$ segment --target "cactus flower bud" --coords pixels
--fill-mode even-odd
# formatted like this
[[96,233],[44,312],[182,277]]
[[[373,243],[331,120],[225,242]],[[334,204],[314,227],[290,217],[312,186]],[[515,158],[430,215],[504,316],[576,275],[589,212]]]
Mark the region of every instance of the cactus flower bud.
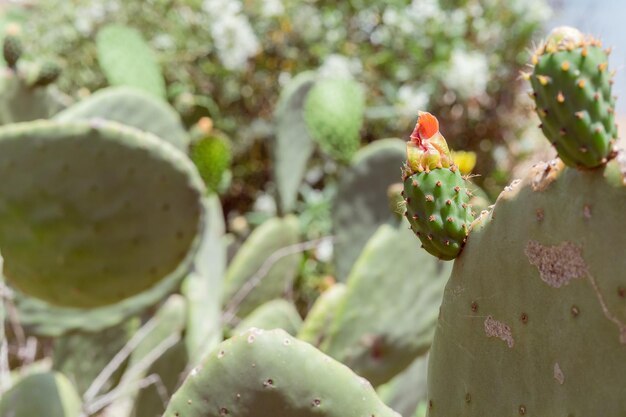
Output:
[[439,131],[439,123],[435,116],[426,112],[419,112],[419,116],[415,128],[410,137],[410,141],[407,142],[407,176],[417,172],[429,171],[436,168],[449,168],[453,163],[452,158],[445,139]]

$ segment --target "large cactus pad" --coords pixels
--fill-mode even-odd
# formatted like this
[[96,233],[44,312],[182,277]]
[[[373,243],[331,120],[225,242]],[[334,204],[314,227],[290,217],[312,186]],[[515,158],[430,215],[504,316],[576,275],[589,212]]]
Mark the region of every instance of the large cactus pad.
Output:
[[191,162],[172,146],[151,135],[110,122],[88,123],[84,122],[62,123],[41,121],[7,126],[0,131],[0,249],[5,260],[4,273],[8,282],[25,293],[55,304],[72,307],[93,307],[113,303],[148,289],[166,277],[185,273],[190,265],[202,225],[203,212],[201,198],[203,191],[201,181]]
[[400,417],[379,400],[370,384],[343,365],[326,356],[307,343],[296,340],[282,330],[265,331],[253,329],[220,344],[201,366],[193,370],[181,387],[174,395],[163,417],[222,417],[226,416],[245,417],[372,417]]
[[437,330],[430,356],[428,391],[431,417],[465,416],[470,417],[499,416],[592,416],[615,417],[626,415],[626,272],[626,224],[619,215],[620,208],[626,206],[626,192],[621,177],[614,181],[611,164],[606,169],[583,172],[567,168],[561,169],[557,163],[537,167],[527,179],[504,190],[490,214],[485,214],[476,223],[446,287]]

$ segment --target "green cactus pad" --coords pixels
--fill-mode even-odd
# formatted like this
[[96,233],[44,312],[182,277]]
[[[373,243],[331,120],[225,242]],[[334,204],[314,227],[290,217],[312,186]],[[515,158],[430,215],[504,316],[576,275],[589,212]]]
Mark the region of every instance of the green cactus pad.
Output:
[[321,350],[349,367],[376,386],[386,382],[407,367],[416,357],[425,353],[432,343],[438,311],[446,281],[449,276],[452,265],[438,260],[419,249],[419,244],[404,221],[399,227],[384,225],[373,235],[355,264],[348,278],[346,294],[330,327],[329,335],[321,346]]
[[343,365],[326,356],[310,345],[295,339],[282,330],[265,331],[253,329],[221,343],[202,365],[191,372],[179,390],[175,393],[163,417],[222,417],[226,416],[247,417],[343,417],[347,416],[364,417],[400,417],[379,400],[370,384]]
[[359,132],[363,122],[365,102],[363,90],[357,82],[347,79],[330,79],[317,82],[307,96],[304,108],[304,117],[309,131],[314,140],[318,143],[323,151],[332,157],[343,162],[348,162],[359,148],[360,142],[360,136]]
[[453,166],[449,168],[440,168],[427,172],[416,173],[407,177],[404,181],[404,196],[406,204],[406,217],[411,225],[412,230],[419,236],[424,248],[433,255],[444,260],[454,259],[460,252],[466,239],[473,216],[469,202],[471,194],[458,169]]
[[214,135],[210,135],[192,143],[190,150],[190,157],[195,164],[208,189],[213,192],[217,192],[223,179],[224,175],[231,165],[232,158],[231,147],[228,139],[222,136]]
[[120,86],[122,87],[111,87],[100,90],[83,100],[56,115],[54,119],[60,121],[72,121],[98,119],[103,119],[118,122],[153,134],[170,143],[186,153],[189,142],[189,137],[182,124],[180,117],[172,107],[164,101],[135,88]]
[[427,383],[428,355],[424,355],[419,357],[409,366],[399,374],[385,384],[377,388],[378,395],[387,405],[404,416],[411,417],[414,415],[420,403],[427,401]]
[[165,279],[154,286],[134,296],[125,299],[117,303],[97,308],[71,308],[55,306],[33,297],[29,297],[14,290],[15,297],[14,302],[18,312],[20,323],[29,333],[40,336],[49,337],[57,337],[73,331],[98,332],[118,324],[140,313],[163,300],[166,296],[177,289],[183,277],[173,275]]
[[274,178],[277,187],[278,203],[283,212],[287,213],[293,210],[297,200],[299,189],[307,168],[307,163],[314,150],[314,143],[306,126],[303,109],[306,98],[317,78],[314,72],[307,71],[299,74],[287,84],[281,93],[275,110],[276,130],[276,136],[273,148],[273,166]]
[[298,331],[302,324],[302,319],[292,302],[282,299],[277,299],[268,302],[260,306],[242,320],[232,332],[234,335],[242,333],[251,328],[257,328],[267,330],[271,330],[279,328],[284,330],[291,335],[295,335]]
[[47,119],[66,107],[72,101],[52,86],[42,87],[31,87],[23,74],[10,71],[6,72],[0,71],[0,125],[29,121],[40,119]]
[[[138,328],[139,320],[130,320],[121,324],[96,333],[80,332],[72,332],[54,340],[53,359],[53,370],[57,371],[68,377],[81,395],[88,389],[92,382],[117,353],[121,350]],[[103,388],[103,393],[108,391],[115,387],[122,375],[124,368],[122,365]]]
[[166,98],[166,87],[160,66],[151,48],[136,29],[114,24],[101,28],[96,37],[97,54],[99,63],[107,79],[111,85],[123,85],[136,88],[162,98]]
[[95,307],[114,303],[144,291],[167,277],[186,274],[192,261],[202,227],[203,215],[201,196],[204,191],[199,177],[190,161],[172,146],[153,136],[112,122],[84,123],[64,123],[40,121],[7,126],[0,130],[0,174],[4,179],[0,184],[0,249],[5,260],[4,273],[8,283],[27,294],[60,306],[75,307]]
[[342,302],[345,298],[347,286],[342,283],[337,283],[320,295],[311,308],[306,316],[297,336],[299,339],[318,347],[322,344],[328,335],[332,323]]
[[626,224],[619,213],[626,204],[626,189],[621,178],[614,182],[612,162],[607,168],[590,171],[580,171],[551,163],[537,166],[522,182],[516,181],[502,192],[492,211],[481,216],[476,223],[446,287],[437,329],[430,355],[428,385],[430,417],[467,416],[592,416],[615,417],[626,415],[626,279],[625,270]]
[[[291,285],[295,277],[301,257],[300,253],[290,254],[276,257],[283,248],[298,243],[299,237],[299,225],[296,216],[269,219],[253,231],[233,259],[227,271],[224,284],[223,301],[227,311],[236,312],[238,316],[244,317],[264,303],[273,299],[281,297]],[[263,275],[259,275],[259,271],[263,272],[264,264],[268,268]],[[254,277],[255,283],[250,282]]]
[[574,167],[593,168],[605,163],[610,156],[613,144],[617,137],[617,128],[614,115],[615,99],[611,94],[611,76],[608,70],[608,54],[597,41],[586,39],[579,40],[558,48],[550,44],[552,36],[533,58],[535,65],[530,79],[534,92],[534,96],[543,132],[556,148],[560,157],[566,165]]
[[358,257],[369,239],[376,231],[380,225],[388,222],[395,218],[395,214],[390,210],[388,202],[385,196],[388,191],[389,186],[397,182],[402,163],[405,159],[405,142],[399,139],[382,139],[374,142],[361,149],[354,157],[348,169],[342,172],[332,210],[333,231],[337,237],[334,246],[336,275],[337,281],[345,281],[353,264]]
[[32,417],[36,416],[57,417],[78,417],[81,412],[81,400],[75,389],[67,378],[59,373],[51,372],[47,373],[37,373],[26,376],[0,397],[0,417]]

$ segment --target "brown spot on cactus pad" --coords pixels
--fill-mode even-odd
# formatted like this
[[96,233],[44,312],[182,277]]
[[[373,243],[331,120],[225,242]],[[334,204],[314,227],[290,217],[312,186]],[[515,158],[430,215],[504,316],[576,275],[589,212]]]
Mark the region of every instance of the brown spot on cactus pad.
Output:
[[586,277],[587,273],[587,266],[582,256],[582,248],[570,242],[566,242],[558,246],[545,246],[535,241],[531,240],[526,244],[525,253],[530,263],[538,268],[541,279],[549,285],[555,288],[559,288],[567,284],[573,279]]
[[558,176],[559,172],[561,172],[564,166],[563,162],[559,158],[551,161],[538,163],[532,169],[533,178],[531,184],[533,191],[544,191]]
[[554,377],[557,382],[561,385],[563,385],[565,378],[563,373],[558,363],[555,363],[554,368]]
[[514,339],[512,335],[511,328],[506,324],[495,319],[491,316],[488,316],[485,320],[484,324],[484,328],[485,334],[489,337],[496,337],[506,342],[508,347],[511,348],[514,346]]

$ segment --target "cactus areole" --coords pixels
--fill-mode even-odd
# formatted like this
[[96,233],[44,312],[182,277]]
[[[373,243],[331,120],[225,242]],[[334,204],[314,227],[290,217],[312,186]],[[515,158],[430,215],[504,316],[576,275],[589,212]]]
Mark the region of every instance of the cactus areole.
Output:
[[416,126],[407,143],[407,161],[403,170],[404,200],[406,204],[406,216],[414,232],[420,239],[424,248],[430,253],[444,260],[451,260],[458,256],[466,239],[472,218],[471,208],[469,202],[471,195],[458,169],[454,164],[445,139],[439,130],[439,123],[431,113],[420,112]]

